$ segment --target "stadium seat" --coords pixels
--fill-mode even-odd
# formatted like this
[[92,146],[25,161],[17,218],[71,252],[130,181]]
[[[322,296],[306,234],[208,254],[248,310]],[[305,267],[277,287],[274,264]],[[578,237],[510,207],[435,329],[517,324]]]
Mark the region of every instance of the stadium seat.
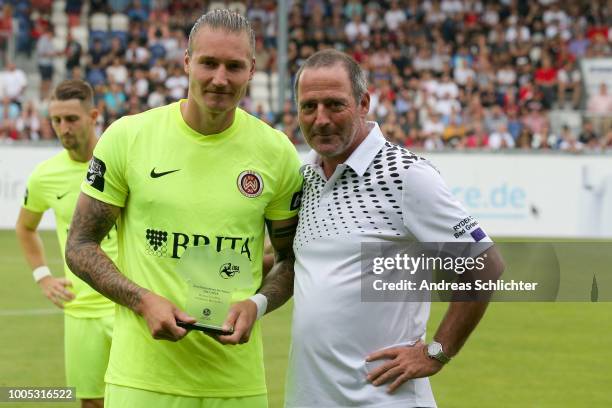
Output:
[[570,110],[553,110],[549,112],[549,118],[552,130],[558,134],[561,130],[562,126],[567,125],[571,130],[573,132],[578,134],[582,125],[582,119],[580,111]]
[[54,13],[58,12],[65,13],[66,2],[63,0],[59,0],[57,1],[53,1],[52,4],[52,9]]
[[224,9],[227,7],[225,2],[221,1],[212,1],[209,5],[208,9],[209,11],[217,9]]
[[109,25],[109,19],[106,14],[99,12],[95,12],[90,18],[90,27],[92,31],[108,31]]
[[88,28],[83,26],[76,26],[70,28],[70,31],[74,39],[80,43],[83,48],[83,52],[87,52],[88,48],[88,44],[89,32]]
[[253,77],[251,81],[251,87],[264,87],[268,89],[269,87],[269,76],[266,72],[256,71],[253,76]]
[[106,49],[109,47],[109,37],[107,32],[105,31],[96,31],[92,30],[89,34],[89,39],[88,41],[90,50],[92,48],[94,41],[98,40],[102,42],[103,48]]
[[164,58],[166,54],[166,51],[162,44],[157,43],[159,44],[154,44],[149,47],[149,50],[151,54],[149,65],[153,66],[157,60],[157,59],[162,58]]
[[88,72],[86,76],[87,82],[89,82],[94,87],[98,85],[103,84],[106,82],[106,78],[105,74],[102,70],[95,68],[97,69],[92,69]]
[[122,13],[114,13],[110,18],[110,27],[111,31],[116,31],[129,32],[129,19],[127,15]]
[[64,12],[60,12],[54,11],[51,16],[51,20],[50,20],[54,27],[55,26],[67,26],[68,24],[68,17]]
[[128,42],[128,38],[129,36],[127,32],[123,31],[111,31],[110,38],[115,38],[115,37],[119,38],[123,47],[127,47]]

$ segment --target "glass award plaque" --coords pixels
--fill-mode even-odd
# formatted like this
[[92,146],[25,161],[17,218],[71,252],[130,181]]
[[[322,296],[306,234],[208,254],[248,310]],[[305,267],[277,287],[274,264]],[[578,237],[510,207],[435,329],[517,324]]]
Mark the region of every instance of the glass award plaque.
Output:
[[185,283],[183,310],[198,321],[194,324],[176,322],[182,327],[221,334],[230,334],[233,330],[227,332],[222,330],[222,325],[226,318],[230,307],[232,303],[248,298],[253,290],[252,285],[253,284],[250,261],[244,256],[231,249],[225,249],[219,252],[210,246],[188,247],[177,264],[177,272],[183,279]]

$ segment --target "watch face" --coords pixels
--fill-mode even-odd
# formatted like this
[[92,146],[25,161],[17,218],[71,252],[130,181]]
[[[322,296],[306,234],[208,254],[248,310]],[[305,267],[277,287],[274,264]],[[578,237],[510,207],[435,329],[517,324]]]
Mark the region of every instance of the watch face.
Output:
[[440,343],[434,342],[428,346],[428,354],[431,356],[435,356],[442,352],[442,347]]

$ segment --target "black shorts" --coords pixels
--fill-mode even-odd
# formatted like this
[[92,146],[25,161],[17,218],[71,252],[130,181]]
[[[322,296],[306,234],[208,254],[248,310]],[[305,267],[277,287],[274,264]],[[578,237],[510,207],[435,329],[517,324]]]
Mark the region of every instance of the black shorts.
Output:
[[39,71],[42,80],[51,80],[53,76],[53,73],[54,69],[52,65],[39,65]]

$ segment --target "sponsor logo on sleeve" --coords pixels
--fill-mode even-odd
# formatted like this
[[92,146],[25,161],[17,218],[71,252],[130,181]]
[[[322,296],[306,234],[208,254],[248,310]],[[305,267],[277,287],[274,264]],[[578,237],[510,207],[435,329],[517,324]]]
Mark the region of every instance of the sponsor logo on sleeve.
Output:
[[29,193],[29,190],[26,188],[24,196],[24,205],[27,205]]
[[302,197],[303,193],[304,192],[300,191],[295,193],[294,194],[291,201],[290,208],[291,211],[299,209],[301,205]]
[[470,233],[470,234],[475,241],[478,242],[485,238],[486,236],[485,232],[479,227]]
[[481,241],[482,239],[486,237],[486,233],[478,226],[478,222],[471,216],[468,216],[460,221],[455,225],[453,227],[453,236],[457,239],[462,238],[467,232],[477,242]]
[[91,185],[94,188],[102,192],[104,191],[104,183],[105,185],[104,175],[106,170],[106,166],[104,162],[94,156],[90,162],[88,172],[86,178],[87,183]]
[[237,180],[237,185],[240,192],[247,197],[252,198],[258,197],[262,193],[263,189],[263,180],[261,176],[256,172],[249,170],[241,172]]

